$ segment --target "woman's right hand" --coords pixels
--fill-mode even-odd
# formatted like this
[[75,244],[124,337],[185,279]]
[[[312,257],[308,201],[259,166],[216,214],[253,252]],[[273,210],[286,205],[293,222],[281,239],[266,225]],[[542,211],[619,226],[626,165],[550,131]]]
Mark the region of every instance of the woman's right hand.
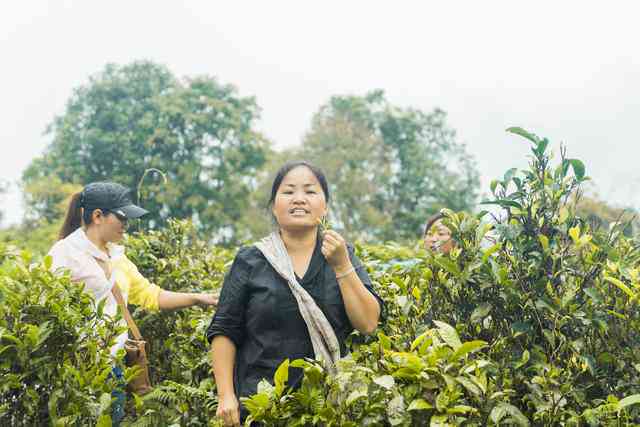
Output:
[[225,396],[219,396],[218,408],[217,409],[216,416],[222,418],[226,426],[240,427],[239,405],[237,397],[233,393]]

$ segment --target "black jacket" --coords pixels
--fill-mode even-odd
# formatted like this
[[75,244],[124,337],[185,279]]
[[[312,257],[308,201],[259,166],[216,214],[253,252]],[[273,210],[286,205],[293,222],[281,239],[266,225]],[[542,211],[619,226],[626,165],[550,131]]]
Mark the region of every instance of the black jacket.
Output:
[[[274,372],[284,359],[313,358],[314,352],[306,325],[300,313],[295,299],[285,279],[278,274],[255,246],[240,248],[224,281],[217,310],[207,331],[209,343],[217,335],[228,336],[235,344],[237,348],[234,373],[234,386],[236,395],[245,397],[256,393],[258,383],[263,377],[272,383]],[[313,298],[332,326],[339,341],[342,355],[346,354],[345,339],[354,329],[348,318],[335,274],[320,251],[321,242],[319,238],[304,278],[297,280]],[[382,301],[373,289],[371,281],[365,268],[353,252],[353,247],[348,246],[350,259],[360,279],[379,302],[382,313]],[[301,369],[290,369],[288,385],[297,387],[303,375]]]

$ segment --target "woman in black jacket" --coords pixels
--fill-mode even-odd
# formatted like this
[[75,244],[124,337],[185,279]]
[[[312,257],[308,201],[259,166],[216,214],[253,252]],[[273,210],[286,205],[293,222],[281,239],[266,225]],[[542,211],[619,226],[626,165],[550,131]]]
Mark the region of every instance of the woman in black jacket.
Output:
[[[256,393],[258,382],[263,378],[271,381],[276,369],[284,359],[313,358],[322,359],[331,371],[338,358],[346,354],[345,339],[355,329],[368,335],[376,329],[382,308],[382,301],[375,293],[366,270],[342,236],[333,230],[319,230],[319,222],[326,216],[329,193],[325,176],[319,169],[304,161],[286,163],[279,171],[273,183],[269,205],[277,224],[277,230],[269,236],[252,246],[240,249],[223,284],[218,308],[207,331],[212,351],[212,364],[219,397],[217,415],[223,418],[226,425],[238,425],[248,415],[238,404],[238,398]],[[297,386],[302,376],[301,370],[291,370],[289,385]]]

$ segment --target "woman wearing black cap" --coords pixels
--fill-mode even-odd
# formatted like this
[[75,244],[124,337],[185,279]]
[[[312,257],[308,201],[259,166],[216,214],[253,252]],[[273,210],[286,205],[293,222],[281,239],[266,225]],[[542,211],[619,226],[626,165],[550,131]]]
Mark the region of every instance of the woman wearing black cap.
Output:
[[[86,291],[90,292],[97,301],[105,300],[104,313],[112,317],[116,314],[119,301],[125,305],[129,302],[151,310],[177,309],[197,305],[208,306],[217,304],[217,298],[211,294],[179,293],[163,290],[143,277],[133,263],[125,256],[123,247],[117,244],[122,238],[126,229],[127,220],[141,217],[148,212],[132,203],[128,188],[108,181],[88,184],[83,190],[72,197],[65,220],[59,236],[60,240],[54,244],[50,251],[53,269],[63,268],[70,270],[72,280],[84,283]],[[124,414],[123,409],[124,393],[114,393],[116,400],[114,407],[114,425],[118,425]],[[113,355],[123,347],[129,335],[125,332],[116,338],[116,344],[110,349]],[[122,372],[114,371],[116,376],[120,376]]]

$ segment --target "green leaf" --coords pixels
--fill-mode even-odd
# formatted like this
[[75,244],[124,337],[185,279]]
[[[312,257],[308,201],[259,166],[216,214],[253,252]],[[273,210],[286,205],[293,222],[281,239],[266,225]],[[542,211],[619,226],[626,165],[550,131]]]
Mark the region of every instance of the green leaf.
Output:
[[431,417],[430,422],[430,427],[450,427],[451,425],[448,421],[448,417],[445,415],[435,415]]
[[110,415],[104,414],[99,417],[97,422],[96,427],[111,427],[112,425],[112,420]]
[[527,139],[537,145],[538,145],[540,141],[538,137],[536,135],[529,132],[520,127],[510,127],[506,129],[507,132],[521,136]]
[[395,386],[395,382],[394,378],[390,375],[382,375],[384,376],[380,376],[373,379],[373,382],[386,389],[389,390]]
[[456,351],[462,347],[462,344],[456,331],[453,327],[446,323],[441,321],[433,320],[437,327],[440,335],[445,342]]
[[546,235],[540,234],[539,233],[538,238],[539,240],[545,253],[549,251],[549,240]]
[[585,167],[583,162],[578,159],[567,159],[573,170],[577,180],[580,181],[584,180],[585,174]]
[[480,204],[494,205],[498,205],[504,208],[510,207],[520,209],[522,209],[522,205],[512,200],[508,199],[495,199],[497,200],[485,201],[480,202]]
[[349,394],[346,401],[346,405],[349,406],[354,402],[359,399],[364,397],[368,397],[367,389],[366,388],[362,388],[362,389],[355,390]]
[[628,286],[618,279],[609,276],[605,276],[604,279],[617,287],[625,293],[631,298],[634,298],[636,295]]
[[303,359],[296,359],[292,361],[291,361],[289,366],[291,367],[300,368],[306,368],[311,366],[311,363]]
[[491,303],[486,302],[479,305],[479,306],[475,308],[470,317],[470,322],[472,323],[476,323],[480,321],[488,315],[493,307]]
[[619,410],[627,407],[628,406],[640,403],[640,394],[634,394],[636,395],[631,395],[626,397],[622,399],[618,402],[618,406]]
[[514,367],[515,369],[519,369],[525,365],[527,364],[530,359],[530,354],[528,350],[524,350],[521,358],[520,361],[517,362]]
[[47,270],[50,270],[52,266],[52,258],[50,255],[46,255],[43,261],[44,265]]
[[460,414],[473,413],[478,411],[477,409],[467,405],[457,405],[447,409],[447,413],[450,414]]
[[458,348],[450,358],[451,361],[454,361],[464,357],[468,354],[472,352],[476,351],[487,346],[487,342],[479,340],[475,340],[473,341],[465,342]]
[[439,257],[434,260],[437,264],[455,277],[458,278],[462,275],[456,263],[449,259],[443,257]]
[[275,388],[271,383],[264,378],[260,380],[257,386],[257,393],[261,394],[270,395],[274,392]]
[[483,253],[482,260],[483,263],[486,263],[491,256],[492,255],[503,247],[501,243],[496,243],[489,248]]
[[512,405],[507,403],[501,402],[493,408],[489,416],[494,423],[499,425],[501,420],[507,415],[510,415],[512,419],[511,421],[522,427],[528,427],[530,424],[529,420],[526,418],[518,408]]
[[248,398],[241,398],[241,400],[247,409],[251,412],[258,412],[266,410],[271,404],[269,397],[263,393],[257,393]]
[[568,233],[569,235],[572,239],[575,244],[578,244],[580,236],[580,227],[581,226],[577,225],[571,228],[570,228]]
[[594,300],[595,303],[600,304],[601,304],[603,300],[596,288],[592,287],[591,288],[587,288],[583,290],[585,294],[587,294],[590,298]]
[[511,326],[515,336],[517,336],[523,334],[529,333],[532,329],[530,324],[525,322],[514,322]]
[[383,350],[391,350],[391,342],[389,338],[383,333],[379,331],[378,336],[378,337],[380,345]]
[[482,393],[482,391],[479,386],[474,383],[469,379],[465,377],[461,376],[460,376],[456,378],[457,382],[464,386],[467,391],[472,394],[476,396],[480,396]]
[[102,414],[106,412],[111,406],[112,401],[112,397],[110,393],[102,393],[99,400],[99,413]]
[[503,185],[506,187],[513,177],[517,174],[518,170],[517,168],[511,168],[504,174],[503,181]]
[[421,410],[426,410],[431,409],[434,407],[430,403],[423,399],[419,398],[418,399],[414,399],[411,403],[408,408],[408,411]]
[[549,141],[547,138],[543,138],[538,144],[536,149],[535,150],[535,155],[536,153],[538,157],[542,155],[545,151],[549,143]]
[[413,351],[424,341],[424,339],[430,335],[430,331],[426,331],[414,339],[414,340],[411,345],[410,350]]
[[287,380],[288,382],[289,364],[289,360],[287,357],[280,365],[277,369],[274,375],[275,392],[277,396],[280,396],[284,390]]

